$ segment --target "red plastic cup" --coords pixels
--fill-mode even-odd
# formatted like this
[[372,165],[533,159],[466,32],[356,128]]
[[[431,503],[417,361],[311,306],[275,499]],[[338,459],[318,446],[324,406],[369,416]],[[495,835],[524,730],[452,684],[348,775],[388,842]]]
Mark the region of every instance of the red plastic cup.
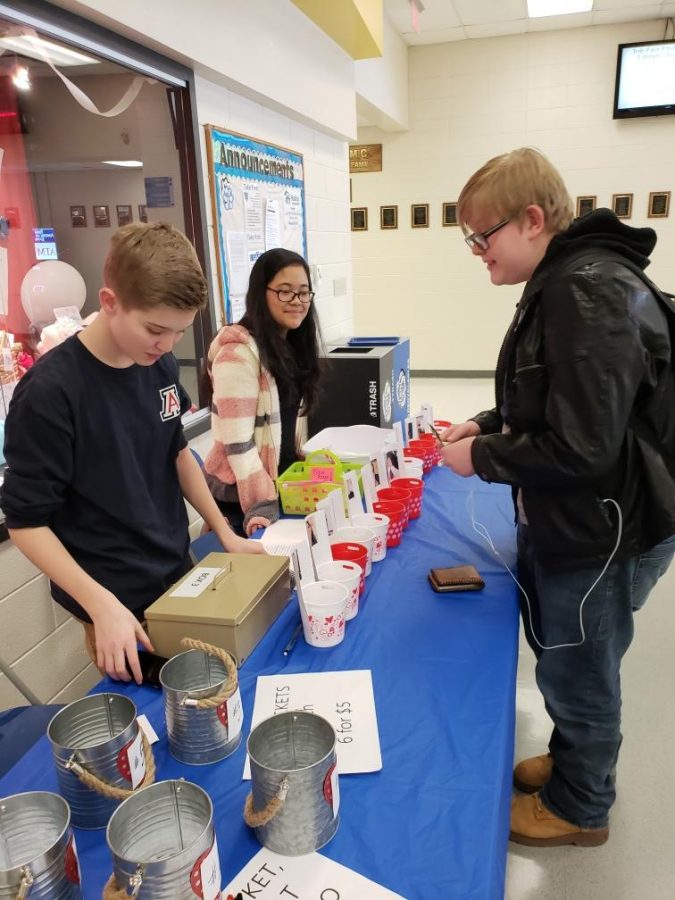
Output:
[[404,529],[409,523],[412,495],[410,491],[400,488],[390,488],[379,488],[377,491],[378,500],[399,502],[403,504],[405,509]]
[[418,519],[421,513],[424,487],[424,483],[421,479],[406,477],[400,477],[392,480],[390,488],[408,490],[412,494],[411,498],[410,519]]
[[432,454],[432,466],[437,465],[441,460],[441,445],[436,437],[433,433],[424,433],[420,435],[419,440],[426,444],[429,449],[430,447]]
[[339,542],[331,545],[331,549],[333,560],[347,560],[358,564],[361,568],[361,576],[359,586],[359,595],[362,594],[365,588],[365,576],[368,552],[367,547],[362,544],[351,542]]
[[406,514],[406,506],[402,503],[391,501],[377,501],[373,503],[373,512],[380,513],[386,515],[389,519],[389,525],[387,531],[387,548],[391,547],[398,546],[401,542]]
[[405,447],[403,452],[406,459],[417,459],[424,463],[424,449],[414,449],[408,446],[409,447]]
[[411,450],[415,451],[415,455],[420,456],[423,460],[423,470],[424,474],[428,474],[432,470],[433,466],[434,450],[428,441],[416,439],[409,442],[408,446]]

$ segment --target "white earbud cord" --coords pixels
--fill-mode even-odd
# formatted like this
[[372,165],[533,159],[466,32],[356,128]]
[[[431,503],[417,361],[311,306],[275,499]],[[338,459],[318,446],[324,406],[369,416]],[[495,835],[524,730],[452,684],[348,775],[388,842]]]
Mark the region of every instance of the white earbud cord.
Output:
[[474,511],[474,495],[472,490],[467,500],[467,509],[469,513],[474,531],[487,542],[495,555],[502,563],[523,595],[527,605],[530,631],[536,644],[543,650],[549,650],[576,647],[584,643],[586,637],[583,622],[583,608],[587,599],[605,574],[619,548],[622,534],[622,513],[618,503],[612,498],[603,499],[602,503],[611,503],[616,507],[618,518],[617,540],[614,547],[601,572],[584,596],[580,603],[578,612],[581,640],[577,642],[546,646],[540,642],[534,630],[530,600],[527,593],[495,546],[487,529],[483,524],[475,520]]

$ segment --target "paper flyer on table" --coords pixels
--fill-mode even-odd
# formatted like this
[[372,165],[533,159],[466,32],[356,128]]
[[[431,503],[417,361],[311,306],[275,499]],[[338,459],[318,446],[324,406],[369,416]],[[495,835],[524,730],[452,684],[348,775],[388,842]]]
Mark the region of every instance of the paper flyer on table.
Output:
[[402,896],[391,891],[340,864],[317,853],[294,857],[282,856],[263,847],[222,892],[223,899],[241,892],[243,897],[254,897],[258,900],[275,900],[279,897],[300,900],[370,900],[406,900]]
[[[260,722],[276,714],[297,709],[313,712],[323,717],[333,725],[337,738],[336,750],[340,775],[380,771],[382,763],[371,670],[342,671],[258,676],[252,717],[251,730]],[[247,755],[243,778],[250,779],[250,763]]]

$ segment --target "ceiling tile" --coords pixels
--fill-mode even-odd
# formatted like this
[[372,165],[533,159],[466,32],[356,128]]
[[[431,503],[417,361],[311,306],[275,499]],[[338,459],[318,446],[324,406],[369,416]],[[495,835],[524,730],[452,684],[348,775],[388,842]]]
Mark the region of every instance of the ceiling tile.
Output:
[[581,13],[541,17],[528,19],[528,24],[527,31],[534,32],[556,30],[580,27],[592,25],[592,12],[585,13]]
[[[451,0],[423,0],[424,10],[420,15],[420,26],[422,31],[459,27],[462,24],[454,8]],[[409,0],[384,0],[384,8],[386,13],[401,33],[413,32],[412,21]]]
[[467,26],[509,21],[515,21],[526,18],[527,14],[526,7],[526,0],[500,0],[496,2],[492,0],[453,0],[454,6],[462,23]]
[[[593,8],[593,12],[597,12],[607,10],[628,10],[632,9],[637,11],[643,8],[654,6],[654,0],[594,0]],[[655,5],[661,5],[660,3]]]
[[464,30],[466,37],[474,39],[513,35],[526,32],[528,23],[526,19],[517,21],[465,26]]
[[[456,27],[460,27],[462,23],[453,5],[452,0],[422,0],[424,6],[424,10],[420,15],[420,24],[422,29],[427,30],[446,29]],[[410,23],[411,18],[409,13],[408,18]],[[405,0],[407,6],[409,0]]]
[[420,18],[421,33],[417,34],[412,29],[409,0],[384,0],[385,12],[408,45],[427,45],[470,38],[475,39],[527,32],[538,32],[587,26],[651,20],[675,16],[675,0],[594,0],[594,12],[532,19],[527,18],[527,0],[423,0],[425,9]]
[[599,25],[658,19],[663,16],[661,3],[650,3],[633,9],[627,8],[616,10],[603,10],[595,11],[591,14],[594,25]]
[[413,46],[444,43],[445,42],[453,42],[462,40],[466,37],[464,28],[460,27],[456,28],[440,29],[429,31],[424,31],[419,34],[413,32],[404,34],[403,38],[409,45]]

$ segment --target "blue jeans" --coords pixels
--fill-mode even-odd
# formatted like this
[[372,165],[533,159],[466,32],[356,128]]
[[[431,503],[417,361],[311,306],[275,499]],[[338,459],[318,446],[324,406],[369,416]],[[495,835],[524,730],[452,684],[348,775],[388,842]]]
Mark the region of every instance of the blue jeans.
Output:
[[[540,793],[543,804],[559,817],[585,828],[598,828],[607,826],[609,810],[615,799],[614,772],[622,738],[620,728],[621,695],[620,686],[620,663],[633,638],[633,613],[643,606],[652,588],[667,569],[675,552],[675,535],[639,556],[613,562],[585,602],[583,612],[585,639],[580,646],[542,650],[533,638],[527,607],[521,591],[520,602],[527,641],[537,657],[536,678],[554,727],[549,746],[554,763],[551,780]],[[520,525],[518,535],[518,563],[519,579],[530,600],[534,632],[540,643],[549,646],[581,641],[578,605],[602,570],[603,566],[569,570],[548,570],[536,560],[527,527]]]

